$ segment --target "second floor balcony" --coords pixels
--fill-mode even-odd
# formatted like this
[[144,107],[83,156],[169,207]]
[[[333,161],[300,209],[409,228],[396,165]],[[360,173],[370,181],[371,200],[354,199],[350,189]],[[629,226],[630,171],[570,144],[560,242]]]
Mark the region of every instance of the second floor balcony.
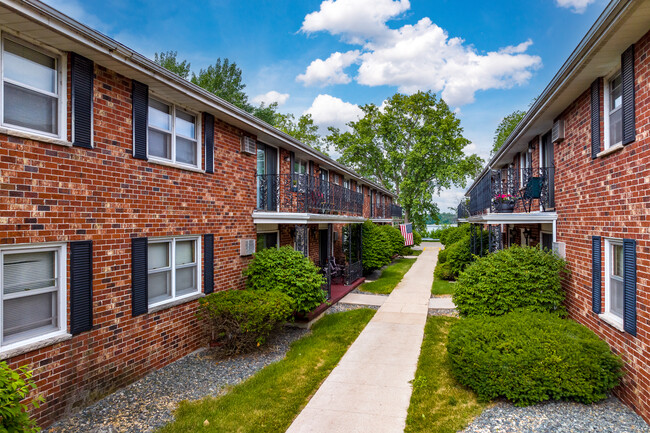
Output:
[[308,174],[270,174],[266,175],[257,175],[257,209],[263,211],[297,213],[332,214],[362,216],[364,199],[363,194]]

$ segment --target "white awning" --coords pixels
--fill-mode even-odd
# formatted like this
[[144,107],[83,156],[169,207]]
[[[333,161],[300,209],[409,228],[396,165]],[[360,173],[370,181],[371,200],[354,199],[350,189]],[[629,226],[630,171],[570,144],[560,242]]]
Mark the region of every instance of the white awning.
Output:
[[353,223],[363,223],[366,219],[362,216],[335,215],[304,213],[272,212],[256,211],[252,213],[254,224],[305,224],[338,223],[344,224]]
[[493,225],[500,224],[523,224],[552,223],[557,220],[557,212],[531,212],[529,213],[490,213],[472,216],[471,216],[466,220],[470,223],[481,224],[489,224]]

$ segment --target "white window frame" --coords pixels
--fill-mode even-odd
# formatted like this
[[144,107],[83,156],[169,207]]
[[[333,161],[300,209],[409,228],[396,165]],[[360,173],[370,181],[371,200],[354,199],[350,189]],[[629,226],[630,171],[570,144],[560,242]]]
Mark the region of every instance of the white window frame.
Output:
[[[170,243],[169,260],[171,275],[171,298],[161,301],[153,303],[149,303],[149,299],[147,299],[148,305],[148,310],[156,307],[176,302],[183,299],[195,296],[203,291],[201,267],[202,261],[201,236],[179,236],[175,237],[149,238],[148,245],[159,243]],[[176,266],[175,262],[176,246],[176,241],[186,241],[191,240],[195,241],[196,278],[197,284],[197,290],[193,292],[185,294],[181,296],[176,296],[176,283],[175,279],[176,273]],[[147,279],[151,272],[147,268]]]
[[[22,37],[18,37],[5,29],[0,32],[0,125],[10,131],[15,131],[29,134],[33,134],[38,137],[52,138],[67,141],[67,61],[64,61],[64,53],[51,47],[44,47],[39,44],[30,41]],[[4,122],[4,52],[5,40],[8,39],[23,46],[55,59],[57,78],[57,90],[56,94],[57,100],[57,133],[53,134],[47,132],[11,124]],[[30,89],[42,94],[46,94],[50,96],[55,95],[21,84],[13,83],[24,89]]]
[[[148,160],[181,168],[186,168],[203,170],[202,146],[201,145],[202,129],[201,116],[197,113],[178,104],[173,103],[161,98],[154,94],[150,93],[148,98],[170,107],[171,127],[170,131],[165,130],[149,124],[149,120],[147,123],[147,154]],[[196,145],[197,153],[197,164],[195,165],[176,161],[176,111],[180,111],[195,117],[195,137],[194,141]],[[171,134],[171,159],[167,159],[159,156],[149,154],[149,130],[150,128],[165,134]],[[190,137],[182,136],[184,139],[193,140]],[[149,103],[146,108],[149,110]]]
[[[4,247],[0,248],[0,317],[4,317],[4,301],[5,297],[3,284],[4,278],[4,256],[12,254],[54,251],[56,262],[55,268],[58,288],[57,289],[58,325],[56,330],[20,341],[16,341],[5,345],[3,342],[4,338],[3,323],[0,321],[0,354],[37,343],[52,338],[68,335],[67,330],[67,277],[66,273],[67,269],[67,245],[64,243],[54,243],[50,244],[42,244],[36,245],[32,244]],[[49,292],[53,290],[47,289],[36,289],[30,295],[37,294],[38,291]]]
[[624,323],[622,318],[611,312],[611,286],[610,281],[612,269],[611,250],[612,246],[623,246],[623,240],[616,238],[605,238],[605,307],[604,312],[600,314],[601,318],[615,327],[620,330],[624,330]]
[[279,230],[262,230],[264,231],[259,231],[256,233],[257,235],[262,234],[266,234],[275,233],[276,235],[276,248],[279,249],[280,247],[280,239]]
[[[622,73],[621,69],[617,68],[616,70],[607,75],[603,81],[604,92],[603,93],[603,116],[604,144],[604,149],[608,149],[615,146],[622,145],[622,140],[617,143],[610,143],[610,81],[618,75]],[[622,110],[622,105],[617,110]]]

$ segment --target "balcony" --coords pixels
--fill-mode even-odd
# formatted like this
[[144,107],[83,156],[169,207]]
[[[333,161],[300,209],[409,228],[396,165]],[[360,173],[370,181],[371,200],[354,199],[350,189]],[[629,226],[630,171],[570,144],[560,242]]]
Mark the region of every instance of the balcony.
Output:
[[459,204],[457,208],[457,220],[460,221],[465,220],[470,216],[470,212],[469,207],[466,201],[464,200],[459,203]]
[[371,206],[371,210],[370,219],[390,219],[394,218],[398,219],[403,217],[402,207],[394,204],[384,204],[376,203]]
[[257,207],[258,211],[292,213],[302,213],[340,215],[356,215],[361,216],[363,212],[363,194],[307,174],[270,174],[257,176]]
[[390,207],[391,217],[399,219],[403,218],[403,211],[401,206],[393,204],[391,204]]
[[538,210],[540,205],[544,212],[555,207],[554,196],[554,166],[528,169],[517,169],[511,168],[500,170],[494,170],[486,174],[472,190],[470,194],[469,214],[472,216],[481,214],[487,211],[494,213],[511,213],[515,211],[523,211],[528,213],[532,210]]

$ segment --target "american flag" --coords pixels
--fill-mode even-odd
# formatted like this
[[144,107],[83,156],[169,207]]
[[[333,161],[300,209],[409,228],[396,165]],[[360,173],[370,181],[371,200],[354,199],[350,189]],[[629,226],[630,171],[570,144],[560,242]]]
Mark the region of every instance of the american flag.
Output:
[[400,224],[400,229],[401,233],[404,238],[404,242],[405,246],[410,246],[414,245],[413,235],[412,230],[412,226],[411,222],[406,224]]

